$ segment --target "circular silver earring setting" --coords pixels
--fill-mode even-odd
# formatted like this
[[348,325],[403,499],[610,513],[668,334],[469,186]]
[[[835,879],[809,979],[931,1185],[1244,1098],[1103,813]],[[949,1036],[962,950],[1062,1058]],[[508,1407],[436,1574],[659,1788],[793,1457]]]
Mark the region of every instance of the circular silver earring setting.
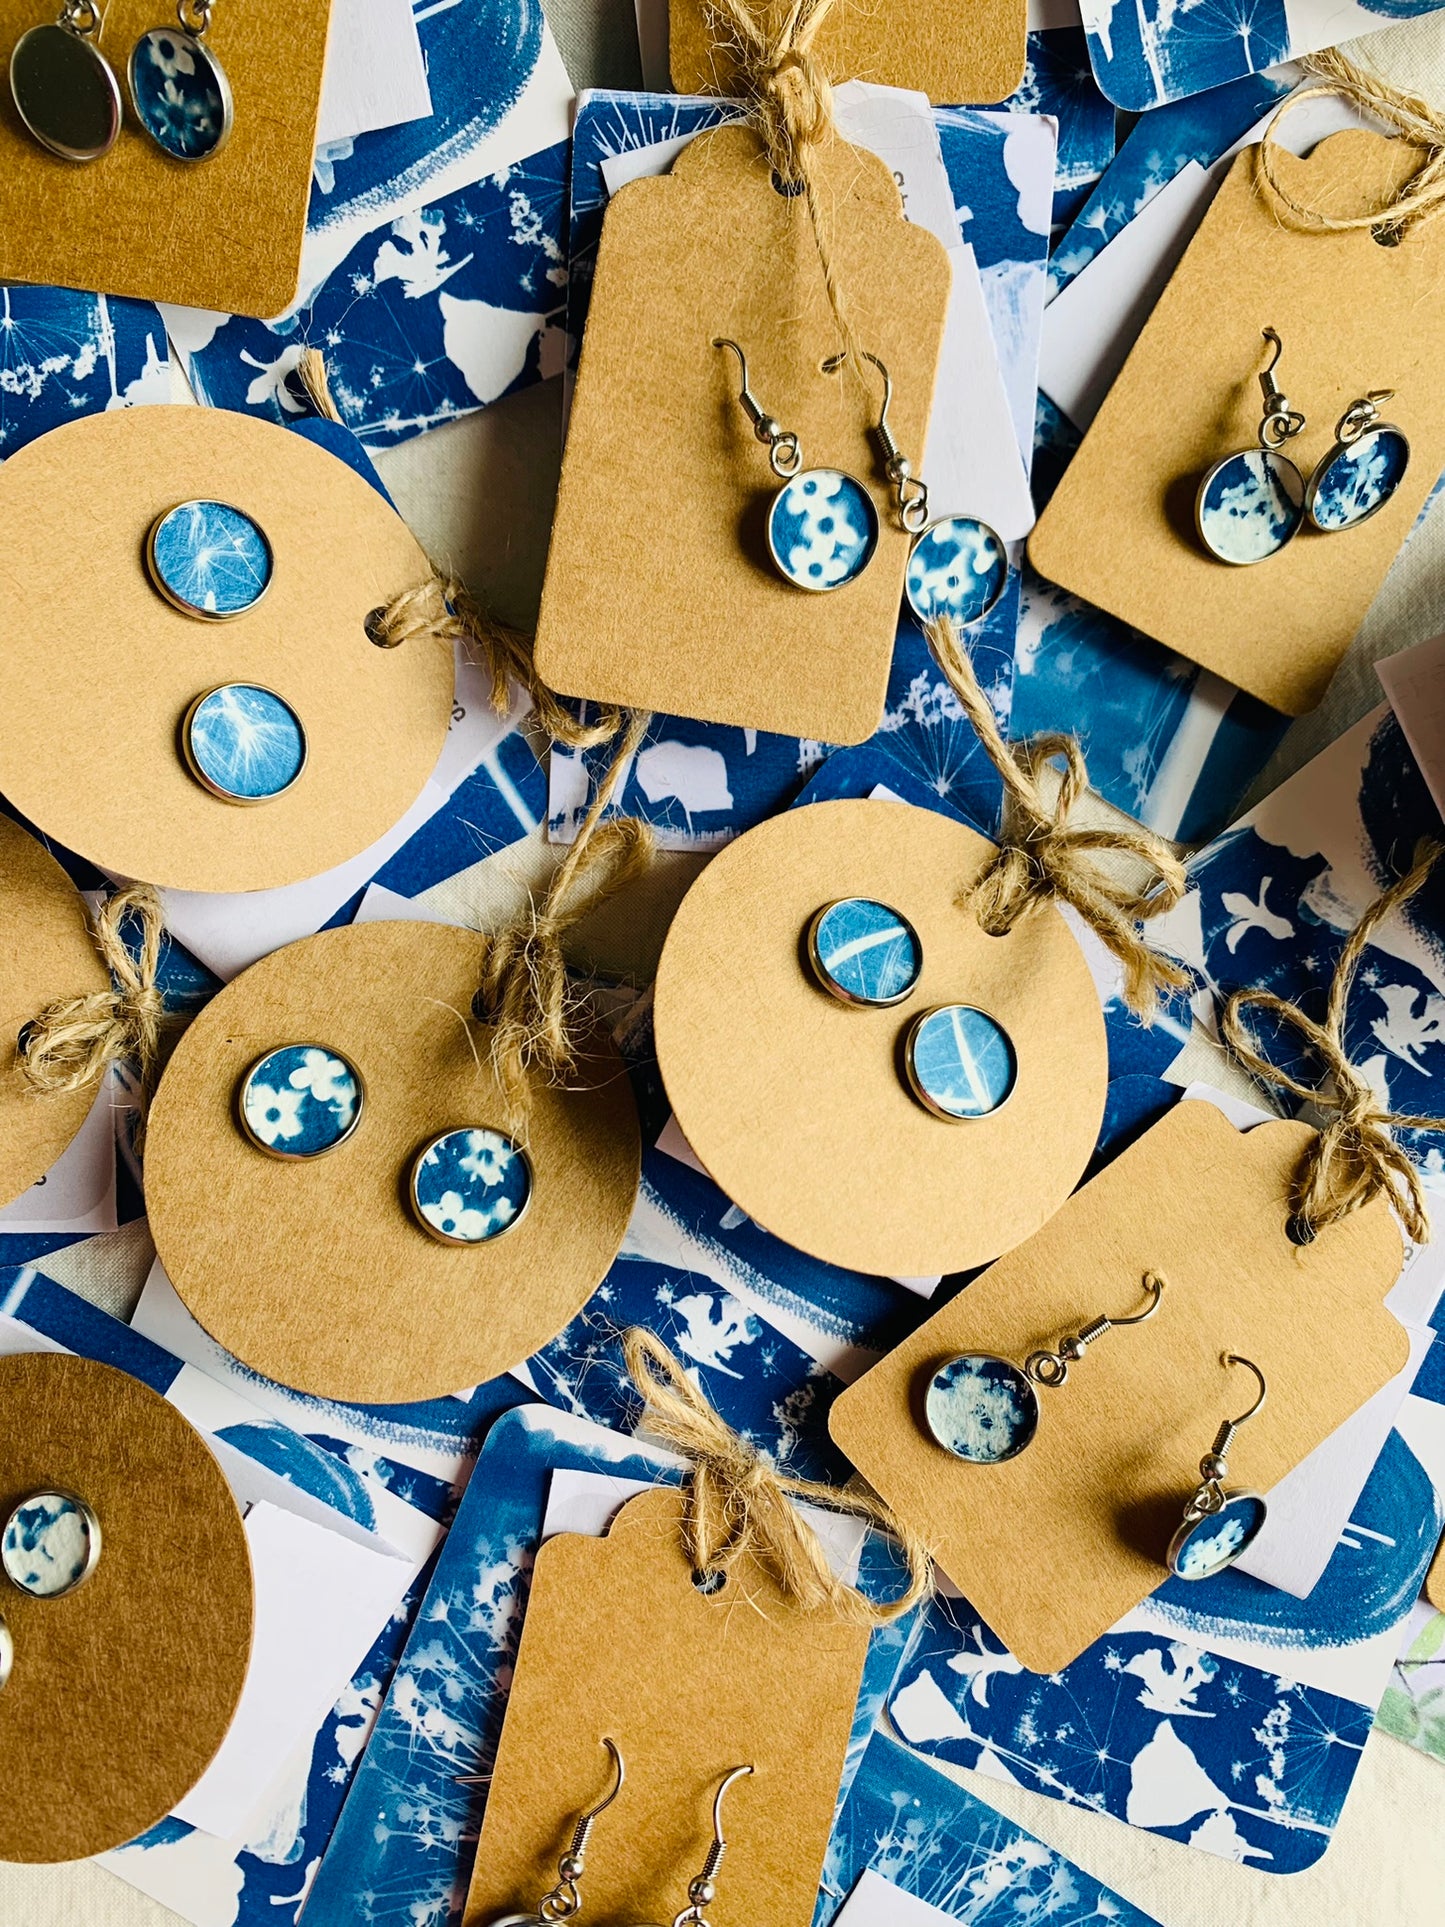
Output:
[[983,1117],[997,1111],[1011,1095],[1017,1082],[1017,1055],[1008,1033],[992,1016],[970,1004],[945,1004],[922,1013],[910,1027],[904,1045],[906,1075],[913,1094],[926,1109],[939,1118],[957,1122]]
[[1272,359],[1258,377],[1263,398],[1263,414],[1257,433],[1257,447],[1233,452],[1211,467],[1200,482],[1195,499],[1195,525],[1202,544],[1217,560],[1236,566],[1252,565],[1277,553],[1294,537],[1304,519],[1305,482],[1296,465],[1282,453],[1284,444],[1303,432],[1307,417],[1292,408],[1273,378],[1284,348],[1276,330],[1266,327],[1261,334],[1273,347]]
[[869,898],[845,898],[828,903],[816,912],[807,929],[807,948],[810,965],[818,984],[833,998],[852,1007],[887,1008],[906,1000],[918,983],[923,961],[922,945],[909,921],[887,905]]
[[1355,402],[1337,424],[1335,444],[1317,466],[1311,478],[1305,498],[1305,511],[1314,528],[1327,533],[1355,528],[1386,506],[1405,477],[1410,457],[1409,441],[1399,427],[1379,420],[1380,405],[1394,398],[1391,390],[1375,391]]
[[20,1590],[36,1598],[58,1599],[76,1590],[92,1574],[101,1555],[101,1526],[95,1511],[80,1497],[63,1489],[32,1492],[12,1510],[0,1532],[0,1560],[7,1578]]
[[913,543],[905,577],[907,601],[921,624],[948,616],[960,629],[982,620],[996,605],[1007,583],[1008,557],[1002,541],[989,525],[969,516],[949,516],[927,525]]
[[768,517],[768,545],[778,572],[800,589],[821,592],[843,587],[861,575],[876,551],[880,530],[878,511],[867,488],[839,469],[804,469],[792,474],[774,498]]
[[495,1129],[470,1127],[448,1131],[430,1140],[416,1155],[409,1178],[409,1201],[420,1228],[440,1243],[456,1246],[476,1246],[493,1241],[519,1225],[529,1208],[533,1190],[533,1169],[526,1149],[513,1138]]
[[925,1420],[934,1439],[953,1456],[974,1464],[1000,1464],[1020,1454],[1031,1442],[1038,1428],[1040,1407],[1037,1394],[1025,1371],[1000,1356],[986,1353],[968,1353],[951,1358],[931,1376],[925,1395]]
[[205,161],[218,153],[230,136],[234,116],[230,85],[219,61],[205,43],[214,0],[180,0],[177,9],[179,28],[159,27],[142,34],[132,50],[127,68],[132,105],[142,129],[169,157],[186,162]]
[[19,116],[33,139],[58,157],[76,163],[92,162],[108,153],[118,137],[122,115],[121,89],[113,69],[98,48],[102,14],[94,0],[67,0],[56,22],[31,28],[14,44],[9,69],[11,93]]
[[270,586],[274,566],[271,546],[264,532],[252,518],[230,504],[198,498],[181,503],[159,515],[148,532],[145,553],[148,574],[158,593],[180,612],[203,621],[223,622],[247,613],[257,605]]
[[182,748],[189,771],[204,788],[223,801],[243,805],[265,803],[285,793],[301,778],[307,759],[308,747],[304,728],[294,710],[276,692],[259,685],[229,682],[202,693],[190,706],[181,729]]
[[317,1044],[286,1044],[265,1054],[248,1068],[237,1092],[237,1118],[243,1134],[257,1150],[283,1161],[304,1161],[326,1155],[346,1142],[360,1125],[364,1104],[364,1085],[359,1071],[341,1054]]

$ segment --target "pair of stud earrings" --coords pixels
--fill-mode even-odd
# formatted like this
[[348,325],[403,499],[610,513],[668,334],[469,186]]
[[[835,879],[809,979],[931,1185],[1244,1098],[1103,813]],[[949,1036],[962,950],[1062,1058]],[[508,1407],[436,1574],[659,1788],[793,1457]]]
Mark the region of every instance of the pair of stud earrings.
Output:
[[[362,1122],[365,1094],[361,1073],[343,1054],[316,1044],[293,1042],[268,1051],[247,1069],[236,1090],[236,1118],[243,1137],[256,1149],[283,1162],[306,1162],[336,1151],[354,1135]],[[470,1247],[492,1242],[518,1225],[526,1214],[533,1192],[533,1168],[526,1149],[512,1137],[493,1128],[469,1126],[449,1130],[427,1140],[412,1158],[407,1181],[408,1202],[419,1227],[440,1244]]]
[[[739,405],[766,448],[773,473],[782,483],[768,511],[766,534],[771,560],[784,579],[802,589],[820,592],[841,588],[860,577],[876,551],[881,529],[870,491],[854,477],[834,468],[805,468],[800,438],[763,409],[751,389],[744,349],[729,337],[714,337],[713,347],[734,353],[740,369]],[[1008,558],[996,531],[977,518],[957,515],[929,521],[928,489],[898,445],[889,423],[893,381],[882,359],[865,351],[865,358],[881,373],[885,387],[878,421],[872,430],[901,524],[913,540],[905,580],[908,603],[922,623],[948,614],[961,627],[980,621],[995,606],[1007,582]],[[823,373],[837,374],[846,357],[838,354],[822,362]]]
[[1272,358],[1259,378],[1265,405],[1256,448],[1234,451],[1208,469],[1199,485],[1195,505],[1196,528],[1204,547],[1218,560],[1242,567],[1276,555],[1308,521],[1314,529],[1328,534],[1354,528],[1385,507],[1404,478],[1409,462],[1409,444],[1401,429],[1380,419],[1380,407],[1393,398],[1393,389],[1373,390],[1352,403],[1335,427],[1336,440],[1306,482],[1297,466],[1283,452],[1285,445],[1304,430],[1307,419],[1279,389],[1273,377],[1284,347],[1273,327],[1261,332],[1274,348]]
[[[1125,1319],[1102,1316],[1062,1339],[1056,1349],[1030,1352],[1022,1366],[992,1353],[959,1354],[932,1371],[924,1394],[924,1421],[936,1442],[955,1457],[975,1465],[999,1465],[1021,1454],[1032,1442],[1041,1419],[1037,1388],[1060,1389],[1090,1345],[1113,1329],[1138,1325],[1153,1317],[1161,1305],[1166,1280],[1147,1272],[1142,1282],[1149,1301],[1142,1311]],[[1249,1370],[1258,1382],[1258,1394],[1251,1407],[1237,1418],[1225,1420],[1199,1466],[1201,1482],[1187,1504],[1162,1561],[1172,1575],[1188,1581],[1209,1578],[1231,1566],[1256,1538],[1266,1519],[1266,1502],[1260,1495],[1246,1490],[1226,1491],[1222,1483],[1228,1475],[1228,1453],[1240,1426],[1262,1409],[1267,1391],[1264,1375],[1256,1365],[1236,1353],[1223,1353],[1221,1363]]]
[[[123,111],[119,79],[99,47],[104,15],[99,0],[65,0],[56,22],[30,28],[15,45],[10,59],[10,87],[16,108],[30,136],[52,153],[73,163],[87,163],[106,156],[119,136]],[[233,101],[224,68],[207,43],[214,0],[177,0],[178,28],[158,27],[143,33],[129,55],[127,74],[132,105],[140,127],[161,150],[179,161],[202,161],[215,155],[225,143],[233,124]]]
[[[998,1110],[1012,1093],[1017,1080],[1017,1054],[1007,1031],[992,1015],[972,1004],[951,1003],[926,1008],[911,1022],[903,1042],[903,1067],[912,1096],[933,1115],[952,1123],[978,1118]],[[923,964],[922,944],[914,928],[902,914],[877,900],[857,897],[836,900],[821,907],[810,920],[805,937],[808,962],[818,986],[837,1001],[856,1009],[886,1010],[909,1000],[919,982]]]
[[[64,1489],[46,1489],[30,1493],[11,1510],[0,1531],[0,1566],[12,1586],[34,1598],[56,1600],[76,1591],[92,1574],[101,1555],[101,1526],[93,1507],[77,1495]],[[14,1641],[4,1618],[0,1615],[0,1689],[8,1682],[14,1663]]]
[[[625,1768],[621,1753],[611,1737],[602,1742],[612,1756],[614,1783],[603,1800],[578,1817],[569,1847],[558,1862],[558,1881],[538,1902],[533,1912],[508,1914],[491,1922],[489,1927],[555,1927],[555,1923],[572,1919],[582,1908],[581,1882],[585,1873],[585,1851],[597,1819],[617,1798],[625,1784]],[[728,1790],[737,1780],[753,1773],[752,1765],[741,1765],[731,1770],[717,1787],[712,1804],[713,1839],[700,1870],[687,1884],[687,1903],[673,1919],[673,1927],[708,1927],[705,1910],[717,1896],[716,1875],[729,1846],[722,1830],[722,1806]]]

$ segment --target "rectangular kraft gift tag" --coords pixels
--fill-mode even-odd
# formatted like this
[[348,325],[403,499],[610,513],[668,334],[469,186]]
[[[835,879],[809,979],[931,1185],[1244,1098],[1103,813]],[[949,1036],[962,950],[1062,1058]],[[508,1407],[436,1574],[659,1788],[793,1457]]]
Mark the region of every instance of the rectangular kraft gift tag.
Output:
[[[1336,233],[1297,225],[1259,174],[1258,147],[1239,154],[1030,539],[1029,558],[1040,573],[1290,716],[1315,707],[1445,464],[1445,218],[1418,222],[1395,247],[1379,244],[1368,229]],[[1326,536],[1306,523],[1283,550],[1251,566],[1222,564],[1203,548],[1194,525],[1194,500],[1203,472],[1234,450],[1255,447],[1263,409],[1258,375],[1270,358],[1263,328],[1276,328],[1284,347],[1274,378],[1309,425],[1283,449],[1305,479],[1334,443],[1336,425],[1351,403],[1375,389],[1396,391],[1380,413],[1410,440],[1410,467],[1392,499],[1367,522]],[[1421,161],[1418,148],[1373,133],[1351,130],[1326,139],[1305,160],[1277,150],[1277,169],[1284,189],[1302,204],[1345,212],[1381,205]]]
[[712,1838],[712,1800],[723,1777],[741,1764],[755,1769],[731,1787],[722,1819],[729,1850],[708,1915],[714,1927],[809,1927],[869,1640],[868,1629],[825,1615],[800,1613],[752,1560],[740,1559],[722,1589],[706,1596],[695,1586],[681,1537],[684,1496],[674,1489],[657,1489],[628,1501],[603,1540],[563,1533],[539,1549],[465,1914],[468,1927],[531,1908],[553,1884],[579,1814],[600,1800],[613,1781],[604,1739],[612,1738],[625,1763],[625,1785],[596,1826],[583,1882],[589,1916],[616,1922],[670,1922],[687,1903],[687,1884],[701,1869]]
[[[1163,1559],[1221,1421],[1247,1411],[1257,1389],[1248,1371],[1222,1365],[1225,1351],[1247,1356],[1267,1377],[1267,1401],[1230,1447],[1227,1488],[1265,1493],[1406,1364],[1408,1335],[1382,1303],[1402,1264],[1401,1240],[1388,1206],[1380,1199],[1299,1247],[1286,1236],[1291,1182],[1313,1131],[1299,1122],[1270,1122],[1243,1134],[1208,1102],[1183,1102],[1067,1202],[1041,1231],[1003,1257],[836,1401],[829,1430],[860,1472],[931,1549],[943,1570],[1027,1669],[1050,1673],[1072,1661],[1166,1580]],[[1141,1281],[1151,1271],[1166,1282],[1158,1312],[1144,1325],[1104,1333],[1056,1388],[1038,1387],[1039,1429],[1019,1456],[995,1465],[964,1463],[936,1444],[924,1425],[921,1399],[932,1374],[959,1352],[990,1352],[1019,1364],[1099,1316],[1130,1317],[1149,1303]]]
[[[834,83],[857,79],[926,93],[934,103],[996,103],[1013,94],[1025,72],[1027,23],[1024,0],[965,0],[941,6],[934,0],[894,0],[886,9],[852,0],[833,0],[812,44],[820,65]],[[669,0],[669,65],[674,88],[684,94],[736,92],[736,64],[731,51],[738,32],[717,0]],[[742,0],[763,27],[775,30],[785,11],[781,0]]]
[[[570,422],[536,641],[536,664],[546,683],[565,694],[840,744],[864,740],[882,717],[910,540],[899,524],[871,436],[882,394],[877,371],[822,373],[821,363],[840,346],[805,197],[778,192],[760,138],[746,125],[729,125],[691,142],[669,175],[624,185],[607,209]],[[838,140],[815,152],[826,231],[847,312],[860,344],[885,362],[894,384],[890,422],[898,443],[926,478],[923,451],[952,275],[945,251],[933,234],[905,220],[896,184],[877,157]],[[715,338],[731,337],[746,352],[751,386],[763,408],[801,441],[804,468],[839,468],[868,486],[881,524],[877,552],[855,580],[821,594],[792,585],[770,563],[763,537],[767,508],[782,486],[739,403],[739,363]]]
[[[126,70],[132,48],[144,32],[176,25],[175,0],[106,0],[98,48],[117,75],[123,100],[122,126],[113,148],[96,161],[77,165],[53,155],[28,135],[7,87],[0,87],[0,278],[69,286],[263,318],[280,314],[297,295],[331,0],[217,0],[205,43],[224,69],[233,97],[234,128],[220,151],[202,161],[180,161],[164,153],[139,126],[131,101]],[[23,32],[57,17],[60,0],[0,0],[0,55],[6,63]]]

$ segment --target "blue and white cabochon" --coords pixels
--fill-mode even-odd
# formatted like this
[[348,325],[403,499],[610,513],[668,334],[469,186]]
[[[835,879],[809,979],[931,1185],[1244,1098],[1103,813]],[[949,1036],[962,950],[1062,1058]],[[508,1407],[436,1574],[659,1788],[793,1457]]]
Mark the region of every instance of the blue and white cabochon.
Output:
[[1001,1025],[985,1012],[966,1004],[948,1004],[922,1014],[910,1031],[906,1047],[906,1065],[910,1084],[922,1104],[935,1114],[955,1121],[981,1117],[999,1108],[1012,1092],[1017,1078],[1017,1058],[1011,1039]]
[[238,1097],[239,1118],[245,1135],[259,1148],[283,1159],[303,1159],[322,1155],[346,1141],[360,1120],[363,1100],[362,1081],[354,1066],[338,1053],[314,1044],[289,1044],[269,1052],[250,1067],[242,1081]]
[[458,1245],[477,1245],[496,1238],[519,1222],[531,1200],[532,1168],[525,1150],[507,1135],[490,1128],[462,1128],[439,1135],[423,1148],[412,1167],[411,1192],[414,1209],[423,1227],[440,1242]]
[[962,627],[982,619],[999,600],[1008,579],[1008,558],[1000,537],[987,524],[968,516],[952,516],[933,523],[919,535],[911,552],[905,580],[908,604],[923,623],[946,614]]
[[779,571],[790,581],[802,588],[820,592],[843,586],[860,576],[875,552],[879,535],[879,517],[869,491],[854,478],[834,469],[809,469],[788,480],[775,498],[768,516],[768,544]]
[[220,63],[197,35],[171,28],[157,28],[141,35],[133,48],[128,65],[132,103],[142,127],[163,150],[178,160],[193,161],[208,159],[222,147],[232,127],[231,91]]
[[1404,478],[1409,462],[1409,444],[1403,433],[1392,425],[1382,423],[1348,444],[1338,445],[1317,469],[1310,482],[1307,503],[1310,520],[1323,532],[1336,532],[1357,526],[1386,505]]
[[949,1360],[931,1375],[925,1396],[925,1415],[929,1430],[937,1442],[956,1457],[974,1464],[999,1464],[1019,1454],[1033,1440],[1039,1420],[1038,1395],[1023,1371],[1007,1360],[991,1354],[963,1354]]
[[210,791],[228,802],[259,803],[280,795],[300,778],[308,754],[305,733],[298,716],[278,694],[256,684],[224,684],[198,697],[186,717],[183,734],[186,757],[193,774]]
[[10,1513],[0,1537],[0,1559],[7,1577],[17,1588],[35,1597],[53,1599],[71,1592],[89,1576],[100,1556],[101,1536],[99,1522],[89,1506],[72,1494],[60,1490],[33,1492]]
[[1237,565],[1253,564],[1277,553],[1296,533],[1304,517],[1305,483],[1294,463],[1276,450],[1256,448],[1235,452],[1210,468],[1200,485],[1196,501],[1196,522],[1202,542],[1218,560]]
[[1169,1547],[1167,1563],[1172,1574],[1181,1580],[1209,1579],[1235,1563],[1259,1533],[1265,1521],[1267,1507],[1263,1498],[1253,1493],[1241,1492],[1227,1495],[1220,1510],[1180,1527]]
[[153,525],[147,541],[147,565],[155,588],[177,609],[203,619],[222,620],[238,616],[255,607],[270,585],[273,571],[272,550],[263,530],[250,516],[224,502],[194,499],[180,504],[161,515]]
[[845,898],[823,907],[812,920],[808,940],[810,962],[823,988],[842,1002],[858,1006],[888,1007],[904,999],[916,985],[922,966],[922,946],[913,928],[902,915],[879,901],[863,898]]

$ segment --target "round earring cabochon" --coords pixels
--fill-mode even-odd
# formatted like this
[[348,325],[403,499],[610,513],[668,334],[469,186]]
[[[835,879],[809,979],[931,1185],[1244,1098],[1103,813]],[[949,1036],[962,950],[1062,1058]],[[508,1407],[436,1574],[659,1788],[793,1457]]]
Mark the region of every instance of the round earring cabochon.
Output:
[[[1091,1156],[1104,1106],[1107,1072],[1103,1018],[1085,958],[1061,917],[1050,908],[1025,917],[1006,937],[988,937],[956,899],[984,871],[995,846],[962,824],[930,811],[882,800],[834,800],[792,810],[753,829],[719,852],[692,886],[669,931],[656,985],[655,1032],[661,1069],[678,1124],[707,1171],[733,1201],[769,1231],[819,1259],[883,1276],[947,1273],[987,1262],[1037,1229],[1069,1195]],[[905,1035],[918,1012],[953,1003],[985,1011],[1008,1035],[1018,1066],[1009,1099],[989,1114],[954,1124],[931,1115],[909,1090],[904,1061]],[[922,966],[912,999],[893,1009],[849,1008],[820,992],[808,965],[804,936],[819,905],[842,898],[879,900],[908,920],[922,949]]]
[[[508,1131],[502,1097],[488,1065],[489,1031],[471,1016],[488,941],[476,932],[417,922],[381,922],[324,932],[265,957],[228,985],[183,1033],[157,1090],[148,1125],[146,1179],[151,1230],[166,1271],[190,1311],[218,1343],[270,1378],[318,1395],[371,1404],[434,1398],[483,1381],[519,1363],[568,1324],[606,1273],[620,1249],[639,1180],[639,1130],[628,1078],[613,1048],[605,1043],[569,1090],[538,1087],[525,1143],[532,1181],[527,1206],[501,1237],[468,1244],[443,1243],[421,1228],[408,1201],[411,1172],[422,1149],[446,1132]],[[236,1122],[237,1091],[258,1060],[290,1043],[317,1038],[365,1079],[365,1114],[355,1132],[323,1157],[283,1160],[261,1154]]]
[[[0,789],[42,831],[107,870],[174,888],[225,892],[273,888],[330,869],[369,846],[411,808],[437,761],[450,721],[455,673],[450,645],[422,639],[388,651],[368,640],[366,616],[430,574],[422,549],[380,494],[336,457],[286,429],[227,410],[160,406],[96,415],[52,431],[15,454],[0,471],[0,515],[11,557],[0,613]],[[208,792],[187,767],[181,736],[195,698],[225,683],[273,690],[305,729],[306,768],[290,790],[246,810]],[[230,505],[264,540],[270,560],[264,596],[222,624],[184,613],[154,586],[147,557],[159,517],[195,504]],[[224,597],[178,554],[191,523],[184,514],[170,524],[161,544],[179,590],[199,603]],[[78,522],[77,497],[103,505]],[[60,702],[66,728],[52,726]]]
[[26,1080],[17,1057],[20,1034],[48,1003],[110,989],[110,979],[92,941],[85,903],[69,877],[46,849],[9,817],[0,812],[0,1207],[22,1195],[50,1169],[83,1124],[98,1095],[95,1087],[69,1093],[39,1094]]
[[110,1367],[74,1355],[32,1354],[0,1359],[0,1518],[38,1491],[75,1493],[93,1509],[103,1533],[103,1551],[85,1582],[63,1597],[37,1596],[6,1582],[0,1604],[14,1642],[14,1667],[0,1698],[0,1859],[40,1863],[77,1859],[118,1847],[156,1823],[194,1787],[226,1735],[244,1684],[251,1646],[253,1593],[246,1534],[229,1487],[211,1451],[185,1418],[147,1385]]

